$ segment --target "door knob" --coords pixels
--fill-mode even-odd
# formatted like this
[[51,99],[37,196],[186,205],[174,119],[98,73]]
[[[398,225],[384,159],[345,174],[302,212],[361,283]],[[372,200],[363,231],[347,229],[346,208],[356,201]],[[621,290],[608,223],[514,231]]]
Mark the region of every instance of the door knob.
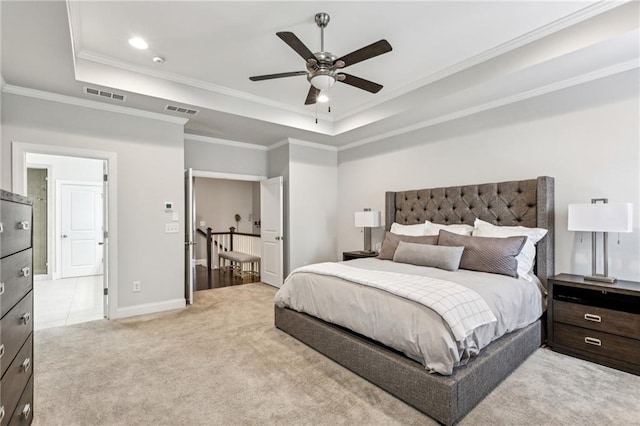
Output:
[[62,234],[61,238],[62,236],[62,238],[66,238],[69,236],[66,234]]
[[98,242],[98,245],[104,245],[104,242]]

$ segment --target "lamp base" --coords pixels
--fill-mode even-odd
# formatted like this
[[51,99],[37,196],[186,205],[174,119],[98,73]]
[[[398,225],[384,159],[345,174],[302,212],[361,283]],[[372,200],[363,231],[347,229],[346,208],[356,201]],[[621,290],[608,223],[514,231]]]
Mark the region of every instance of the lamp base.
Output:
[[614,283],[618,280],[615,278],[602,275],[592,275],[588,276],[584,276],[584,280],[593,281],[603,282],[606,283]]

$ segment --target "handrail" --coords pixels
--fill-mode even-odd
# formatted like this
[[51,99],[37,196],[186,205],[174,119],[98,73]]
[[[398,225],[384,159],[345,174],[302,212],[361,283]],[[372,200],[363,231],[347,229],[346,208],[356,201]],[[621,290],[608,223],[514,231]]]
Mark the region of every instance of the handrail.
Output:
[[[235,227],[230,227],[228,232],[213,232],[211,227],[208,227],[206,232],[197,227],[196,229],[197,233],[207,238],[207,271],[208,287],[211,288],[212,278],[212,243],[215,243],[218,250],[229,251],[233,251],[233,235],[253,237],[261,237],[261,234],[235,232]],[[222,235],[229,235],[229,248],[225,247],[216,240],[213,239],[213,236],[220,236]]]

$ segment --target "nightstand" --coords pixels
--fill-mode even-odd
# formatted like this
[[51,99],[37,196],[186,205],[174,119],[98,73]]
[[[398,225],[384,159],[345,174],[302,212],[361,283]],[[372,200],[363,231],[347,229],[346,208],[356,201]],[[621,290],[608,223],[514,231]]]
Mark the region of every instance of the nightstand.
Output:
[[549,289],[548,318],[548,345],[555,351],[594,362],[631,373],[640,375],[640,282],[619,280],[612,284],[608,284],[584,280],[582,275],[560,274],[548,280]]
[[347,252],[343,252],[343,261],[351,260],[359,258],[364,258],[375,257],[379,256],[377,252],[376,252],[354,251],[351,251]]

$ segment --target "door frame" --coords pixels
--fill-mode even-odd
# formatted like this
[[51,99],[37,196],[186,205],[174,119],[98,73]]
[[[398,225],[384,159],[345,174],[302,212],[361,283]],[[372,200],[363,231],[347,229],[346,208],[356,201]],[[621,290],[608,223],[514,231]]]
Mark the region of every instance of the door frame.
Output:
[[105,193],[104,201],[108,214],[104,216],[104,225],[109,237],[104,240],[105,244],[104,253],[106,269],[103,275],[103,286],[108,289],[107,301],[108,309],[103,312],[106,319],[116,317],[118,307],[117,302],[117,285],[109,285],[110,281],[117,282],[118,272],[117,250],[118,244],[117,187],[117,156],[115,152],[92,150],[67,146],[37,144],[14,141],[10,143],[12,148],[12,191],[19,194],[26,195],[27,171],[26,153],[53,155],[104,160],[108,171],[108,181],[105,185]]
[[[56,251],[58,254],[56,261],[57,278],[61,279],[63,274],[62,255],[62,242],[60,236],[62,232],[62,185],[75,185],[99,187],[104,191],[104,182],[98,183],[99,182],[64,180],[57,180],[56,183],[55,222],[56,240]],[[102,194],[102,212],[103,214],[105,201],[104,198],[104,194]],[[105,251],[103,247],[103,275],[104,273],[104,261]]]
[[[50,280],[54,278],[53,273],[53,265],[55,261],[54,250],[54,246],[55,236],[53,207],[54,205],[53,191],[50,184],[50,178],[52,174],[52,165],[39,163],[27,163],[25,169],[25,174],[27,169],[47,169],[47,274],[42,274],[34,275],[34,280]],[[25,180],[25,186],[27,181]]]

